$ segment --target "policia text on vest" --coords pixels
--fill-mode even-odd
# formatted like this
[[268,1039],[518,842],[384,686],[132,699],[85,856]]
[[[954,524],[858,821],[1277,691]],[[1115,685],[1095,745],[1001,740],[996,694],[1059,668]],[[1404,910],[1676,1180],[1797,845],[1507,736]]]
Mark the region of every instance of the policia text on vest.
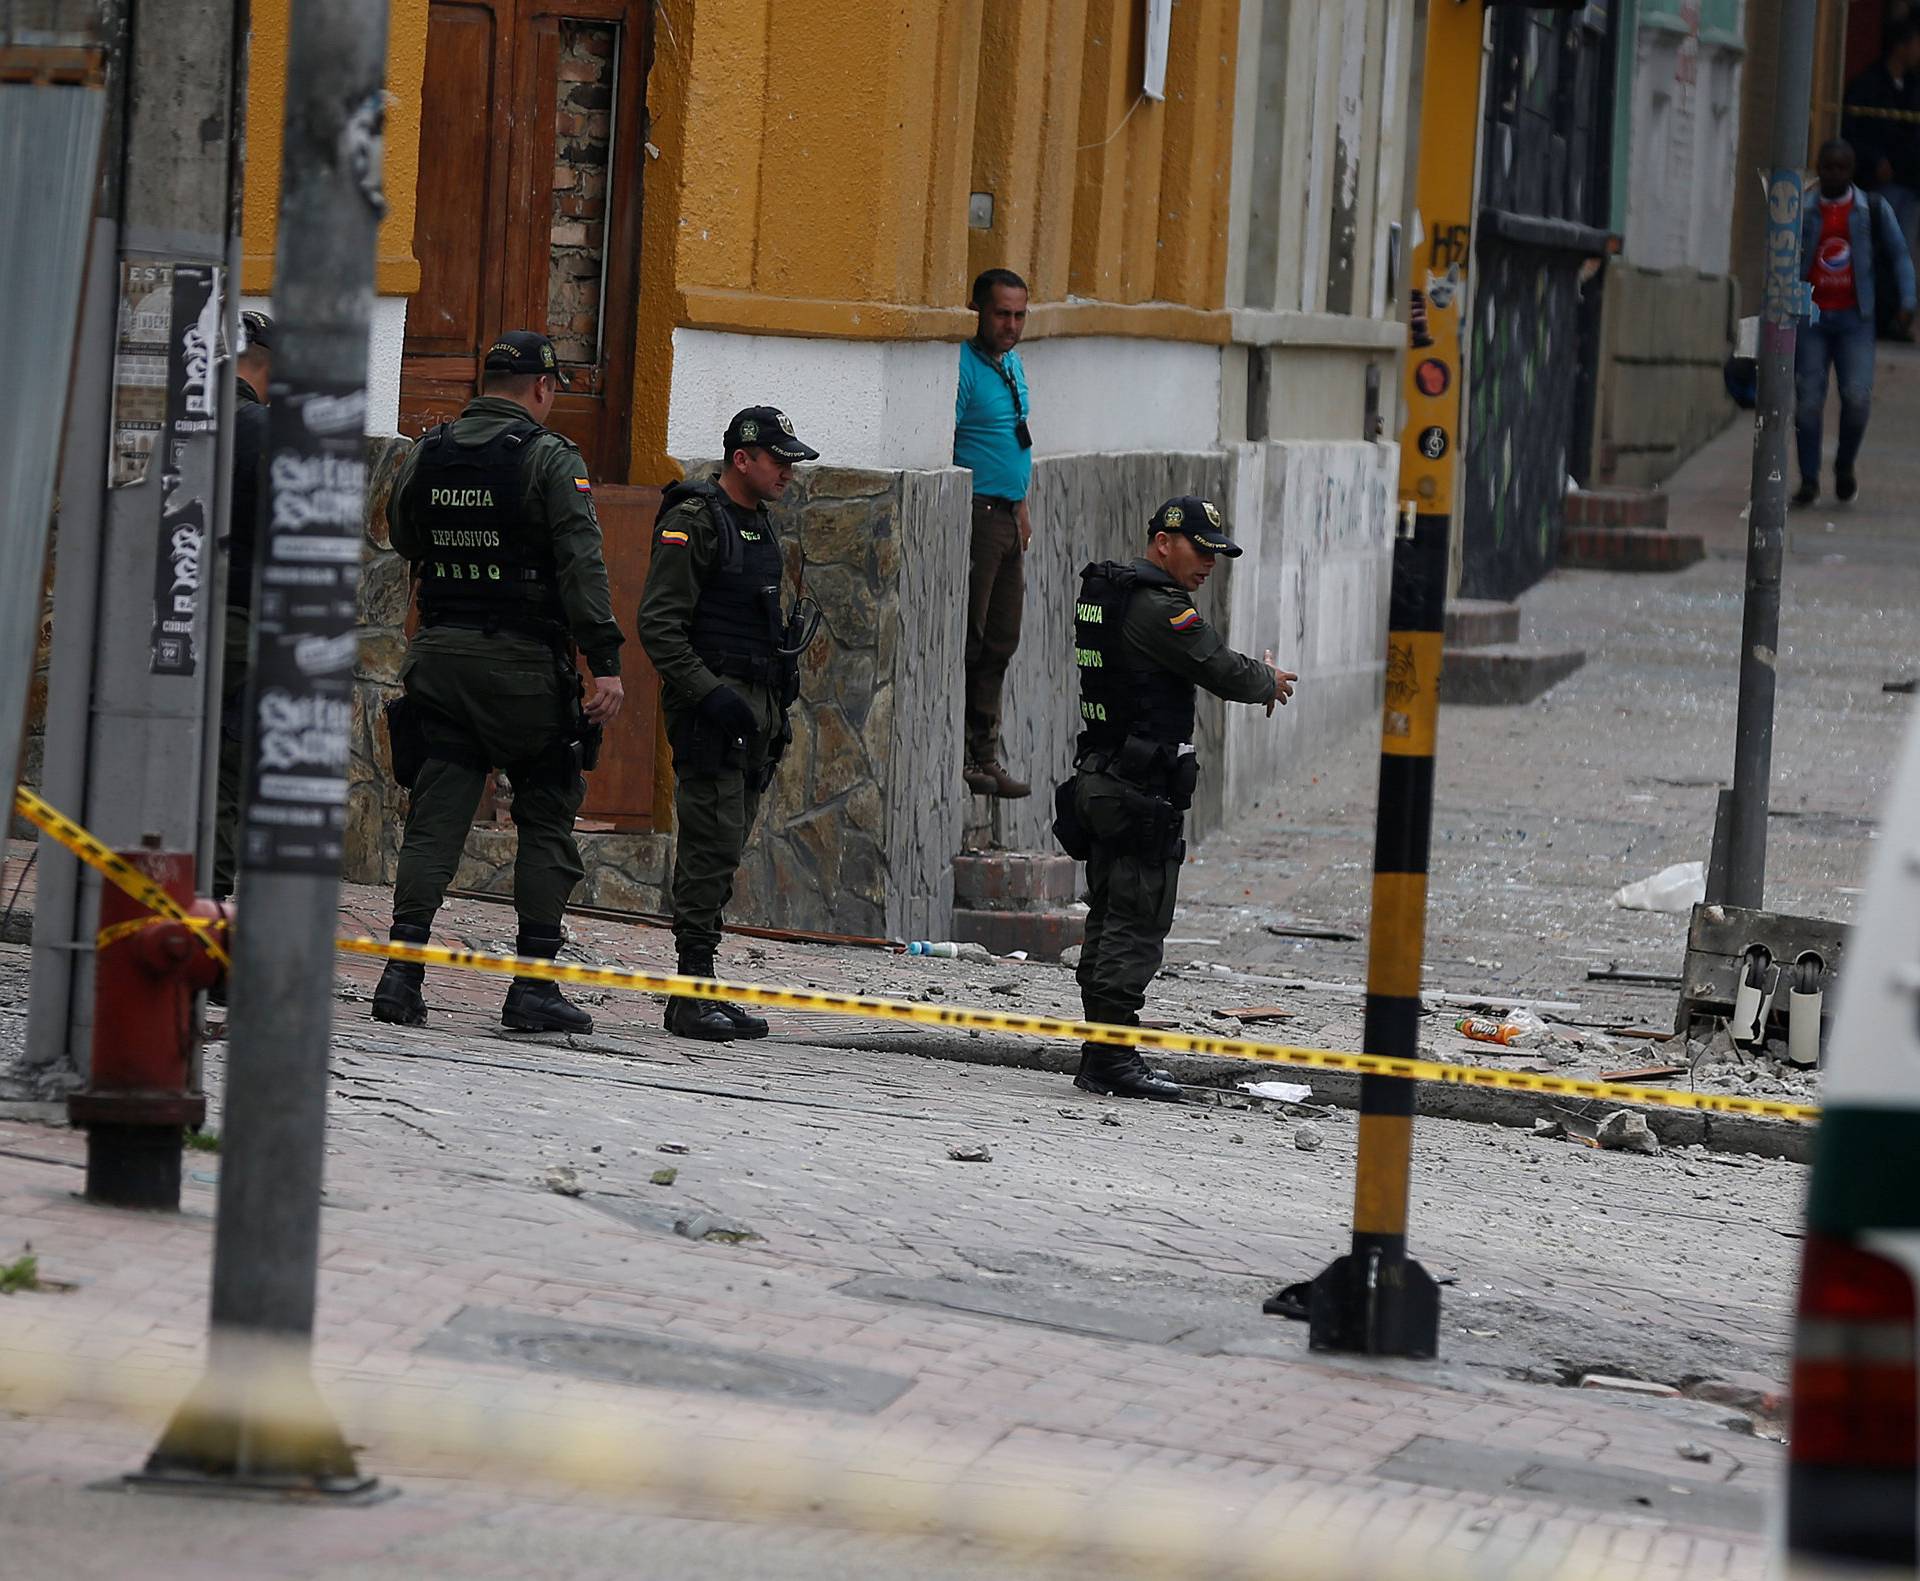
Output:
[[[614,620],[599,527],[582,456],[569,440],[542,427],[562,378],[549,341],[533,332],[511,332],[489,349],[482,395],[416,445],[403,463],[388,508],[390,539],[417,576],[421,625],[402,668],[404,695],[387,709],[395,779],[411,792],[394,899],[392,939],[424,944],[457,865],[489,771],[501,770],[510,781],[518,838],[514,883],[519,955],[550,960],[559,952],[563,911],[584,870],[572,829],[604,727],[619,710],[621,632]],[[503,1024],[518,1031],[591,1031],[592,1019],[550,983],[516,978],[503,1006]],[[425,1019],[422,965],[392,961],[376,990],[372,1013],[380,1020],[416,1025]],[[575,657],[583,654],[595,679],[591,695],[584,695]]]
[[[1067,853],[1086,862],[1090,906],[1078,975],[1086,1020],[1135,1027],[1172,923],[1184,846],[1183,827],[1199,768],[1192,739],[1197,687],[1232,701],[1273,706],[1290,698],[1294,676],[1274,669],[1271,651],[1260,662],[1232,651],[1196,611],[1190,595],[1204,582],[1218,556],[1240,555],[1214,504],[1183,496],[1167,502],[1151,517],[1147,555],[1130,563],[1088,564],[1077,601],[1074,639],[1082,724],[1073,777],[1057,788],[1055,832]],[[1129,1048],[1085,1044],[1076,1085],[1093,1092],[1177,1100],[1181,1090]]]
[[[819,627],[819,612],[802,599],[783,615],[784,561],[767,504],[782,497],[796,462],[817,459],[818,453],[798,440],[786,415],[771,407],[750,407],[735,415],[723,436],[721,469],[714,478],[673,485],[664,495],[636,629],[662,681],[662,709],[675,772],[676,844],[670,891],[680,975],[713,977],[723,915],[758,807],[791,737],[786,715],[799,693],[799,657]],[[668,1002],[664,1024],[676,1035],[715,1041],[765,1036],[766,1020],[729,1003],[676,996]]]

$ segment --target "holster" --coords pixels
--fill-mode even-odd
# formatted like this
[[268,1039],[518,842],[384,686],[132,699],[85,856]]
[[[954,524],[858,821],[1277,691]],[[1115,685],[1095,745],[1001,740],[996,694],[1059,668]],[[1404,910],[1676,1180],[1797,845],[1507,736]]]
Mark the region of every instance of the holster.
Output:
[[395,784],[410,791],[416,782],[428,756],[428,746],[421,711],[411,698],[403,693],[387,703],[383,709],[388,731],[390,757]]
[[1093,852],[1093,837],[1080,818],[1076,800],[1077,774],[1061,782],[1055,787],[1052,832],[1065,854],[1077,861],[1086,861]]
[[675,772],[681,778],[716,777],[730,768],[746,769],[744,751],[708,725],[698,714],[689,715],[669,732],[669,743],[673,753]]

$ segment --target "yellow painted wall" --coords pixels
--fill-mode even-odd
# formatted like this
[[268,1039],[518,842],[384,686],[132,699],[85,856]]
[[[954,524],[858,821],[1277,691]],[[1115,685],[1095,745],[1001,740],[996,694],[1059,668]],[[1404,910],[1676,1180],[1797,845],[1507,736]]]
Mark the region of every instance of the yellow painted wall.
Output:
[[[675,287],[680,322],[701,327],[857,338],[952,337],[966,332],[965,289],[977,270],[1000,263],[1030,278],[1038,305],[1080,295],[1111,304],[1163,303],[1210,311],[1223,303],[1237,0],[1179,0],[1175,7],[1165,104],[1140,98],[1142,7],[1137,0],[700,0],[666,9],[687,22],[670,46],[659,34],[649,101],[658,131],[681,93],[679,135],[699,157],[682,159],[670,184],[657,162],[649,172],[649,217],[664,202],[675,215]],[[1125,315],[1044,314],[1033,332],[1127,332]],[[968,194],[994,193],[992,229],[967,227]],[[1173,319],[1155,312],[1138,332],[1159,335]],[[661,57],[671,47],[685,58],[669,67]],[[1211,340],[1212,326],[1186,326]]]
[[[428,0],[391,0],[388,59],[389,100],[385,149],[385,187],[390,209],[379,234],[375,288],[382,294],[408,294],[419,287],[419,267],[412,250],[419,157],[420,104],[425,65]],[[277,225],[289,11],[289,0],[254,0],[248,86],[247,153],[244,175],[243,292],[266,295],[271,289]]]

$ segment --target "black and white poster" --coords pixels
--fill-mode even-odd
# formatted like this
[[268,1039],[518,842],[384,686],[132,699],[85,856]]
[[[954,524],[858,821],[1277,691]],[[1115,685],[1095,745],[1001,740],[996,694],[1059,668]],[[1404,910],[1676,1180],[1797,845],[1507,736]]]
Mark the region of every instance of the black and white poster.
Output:
[[221,272],[213,265],[175,264],[170,267],[169,311],[167,316],[165,421],[157,445],[161,466],[160,538],[156,560],[149,668],[152,673],[191,677],[197,669],[196,626],[202,581],[202,558],[213,519],[219,414],[218,365]]
[[337,873],[343,860],[347,809],[347,778],[366,469],[364,389],[291,393],[276,385],[270,401],[268,496],[264,541],[259,548],[254,665],[251,677],[252,749],[242,866],[263,871]]

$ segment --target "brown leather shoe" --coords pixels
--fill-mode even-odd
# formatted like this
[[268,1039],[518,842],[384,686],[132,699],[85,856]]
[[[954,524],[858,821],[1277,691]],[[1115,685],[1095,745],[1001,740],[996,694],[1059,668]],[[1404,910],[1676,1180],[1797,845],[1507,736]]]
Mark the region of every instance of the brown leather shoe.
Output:
[[1028,783],[1013,778],[1003,766],[996,760],[966,765],[963,777],[968,789],[975,794],[998,797],[1004,799],[1021,799],[1031,794],[1031,788]]

